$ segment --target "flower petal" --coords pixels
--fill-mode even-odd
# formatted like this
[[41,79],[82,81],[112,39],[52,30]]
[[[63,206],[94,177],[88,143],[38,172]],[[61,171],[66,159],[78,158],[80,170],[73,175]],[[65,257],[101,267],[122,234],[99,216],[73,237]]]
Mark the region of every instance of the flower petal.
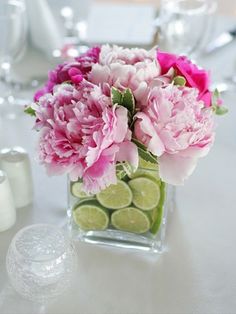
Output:
[[194,170],[196,166],[197,162],[198,159],[193,157],[184,157],[177,153],[178,154],[168,154],[166,153],[161,156],[159,160],[160,174],[161,179],[167,183],[175,185],[183,185],[185,180],[191,175]]
[[137,170],[138,166],[139,159],[138,155],[138,151],[137,146],[133,143],[129,141],[127,141],[120,144],[119,147],[120,148],[117,154],[116,155],[116,160],[121,162],[123,161],[127,161],[134,169],[134,171]]
[[142,142],[153,154],[157,156],[161,156],[163,153],[165,149],[164,145],[161,140],[156,131],[149,117],[144,113],[140,112],[134,117],[138,118],[135,124],[135,134],[136,138]]

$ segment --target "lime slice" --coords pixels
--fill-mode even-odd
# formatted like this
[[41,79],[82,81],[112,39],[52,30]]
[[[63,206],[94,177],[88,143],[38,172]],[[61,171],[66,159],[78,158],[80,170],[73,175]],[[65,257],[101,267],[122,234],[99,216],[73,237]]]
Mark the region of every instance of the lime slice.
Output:
[[91,199],[85,198],[84,199],[80,199],[79,201],[74,204],[73,211],[74,211],[78,208],[76,207],[80,207],[82,205],[91,205],[91,204],[100,206],[95,199]]
[[82,201],[73,211],[73,217],[75,222],[81,229],[86,231],[91,230],[105,230],[108,226],[109,222],[109,218],[108,211],[104,208],[103,208],[95,201]]
[[149,210],[153,209],[158,205],[160,197],[160,189],[158,184],[152,180],[146,177],[139,177],[129,181],[129,185],[133,194],[133,204],[137,207],[143,210]]
[[132,207],[128,207],[126,208],[120,209],[112,213],[111,220],[112,224],[116,229],[120,230],[139,234],[144,233],[148,231],[150,227],[150,220],[147,214],[136,208]]
[[135,172],[130,175],[131,180],[132,179],[140,177],[146,177],[151,179],[155,181],[155,182],[159,182],[160,179],[158,171],[145,169],[141,168],[138,168]]
[[97,199],[101,205],[107,208],[112,209],[118,209],[126,207],[130,205],[132,201],[132,193],[128,185],[124,182],[120,180],[118,180],[116,185],[111,185],[104,190],[100,192],[96,195]]
[[79,198],[90,198],[94,196],[90,194],[90,195],[85,193],[82,189],[82,182],[73,182],[75,183],[71,183],[71,192],[74,197]]
[[163,182],[161,182],[160,191],[160,200],[158,205],[157,208],[154,209],[152,215],[152,225],[150,231],[152,234],[156,234],[159,230],[160,226],[162,222],[163,215],[163,211],[165,198],[165,183]]

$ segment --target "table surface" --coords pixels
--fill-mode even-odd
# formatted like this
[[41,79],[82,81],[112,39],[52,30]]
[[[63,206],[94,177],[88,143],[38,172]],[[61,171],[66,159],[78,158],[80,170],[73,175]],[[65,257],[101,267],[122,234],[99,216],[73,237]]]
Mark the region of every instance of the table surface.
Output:
[[[14,121],[0,120],[0,148],[16,145],[20,145],[29,151],[32,163],[35,195],[33,207],[17,211],[17,224],[11,229],[0,234],[0,314],[30,314],[37,313],[60,314],[131,314],[186,313],[233,314],[236,310],[236,276],[235,272],[236,258],[236,230],[235,226],[236,216],[236,196],[235,189],[236,167],[236,108],[235,103],[236,87],[235,91],[227,94],[225,99],[230,111],[229,115],[217,119],[217,134],[215,146],[207,157],[200,161],[197,169],[185,186],[177,189],[177,207],[170,218],[166,240],[167,252],[161,255],[151,255],[146,253],[98,246],[81,243],[75,243],[78,254],[78,269],[73,287],[53,303],[48,305],[43,309],[21,298],[10,288],[5,268],[5,260],[7,249],[13,236],[20,228],[33,223],[51,223],[63,227],[66,222],[66,177],[48,178],[43,168],[37,164],[35,151],[37,134],[31,130],[33,123],[30,117],[23,116]],[[199,62],[210,69],[216,79],[232,74],[235,69],[236,56],[235,58],[236,43]],[[228,27],[233,22],[223,18],[218,24],[216,31]]]

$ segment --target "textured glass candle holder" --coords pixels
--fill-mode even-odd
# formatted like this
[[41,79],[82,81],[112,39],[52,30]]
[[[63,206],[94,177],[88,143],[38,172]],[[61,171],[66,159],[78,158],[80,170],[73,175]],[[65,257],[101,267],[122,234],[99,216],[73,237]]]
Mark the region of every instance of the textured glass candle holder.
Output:
[[117,170],[118,184],[110,186],[101,192],[95,195],[88,195],[83,191],[82,182],[72,182],[68,179],[68,209],[69,227],[72,233],[73,238],[82,241],[90,243],[97,243],[121,247],[131,248],[161,253],[163,251],[168,211],[173,208],[175,199],[175,191],[173,187],[166,184],[160,180],[158,173],[157,165],[153,165],[149,163],[142,163],[134,174],[125,164],[118,165]]
[[70,241],[60,229],[54,226],[45,224],[38,224],[36,225],[32,225],[22,229],[16,234],[11,243],[7,254],[6,263],[8,275],[12,285],[19,294],[28,299],[35,301],[44,302],[59,295],[65,291],[69,286],[76,267],[76,257],[74,248]]

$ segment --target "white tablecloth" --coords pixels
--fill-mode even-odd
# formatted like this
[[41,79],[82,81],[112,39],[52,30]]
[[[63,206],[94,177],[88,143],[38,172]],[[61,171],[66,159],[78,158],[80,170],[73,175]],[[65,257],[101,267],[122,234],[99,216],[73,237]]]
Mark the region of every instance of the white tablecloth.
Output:
[[[14,234],[22,227],[32,223],[45,222],[63,226],[66,221],[66,181],[64,177],[47,178],[44,170],[35,159],[36,134],[31,129],[33,122],[30,117],[22,117],[12,122],[0,120],[0,148],[8,146],[20,145],[27,149],[31,156],[34,177],[35,199],[33,207],[17,211],[17,224],[11,229],[0,234],[0,314],[23,314],[44,313],[53,314],[131,314],[186,313],[231,314],[236,313],[236,275],[235,271],[236,259],[236,141],[236,92],[226,95],[225,100],[230,112],[227,116],[217,119],[218,123],[216,143],[208,157],[201,160],[197,169],[186,185],[177,190],[177,207],[170,219],[166,238],[167,252],[160,256],[145,253],[78,243],[76,245],[78,256],[78,269],[73,287],[53,303],[43,309],[19,297],[9,286],[5,268],[5,259],[8,246]],[[202,61],[218,78],[232,73],[236,62],[236,42],[229,47]],[[227,27],[227,19],[219,27]]]

